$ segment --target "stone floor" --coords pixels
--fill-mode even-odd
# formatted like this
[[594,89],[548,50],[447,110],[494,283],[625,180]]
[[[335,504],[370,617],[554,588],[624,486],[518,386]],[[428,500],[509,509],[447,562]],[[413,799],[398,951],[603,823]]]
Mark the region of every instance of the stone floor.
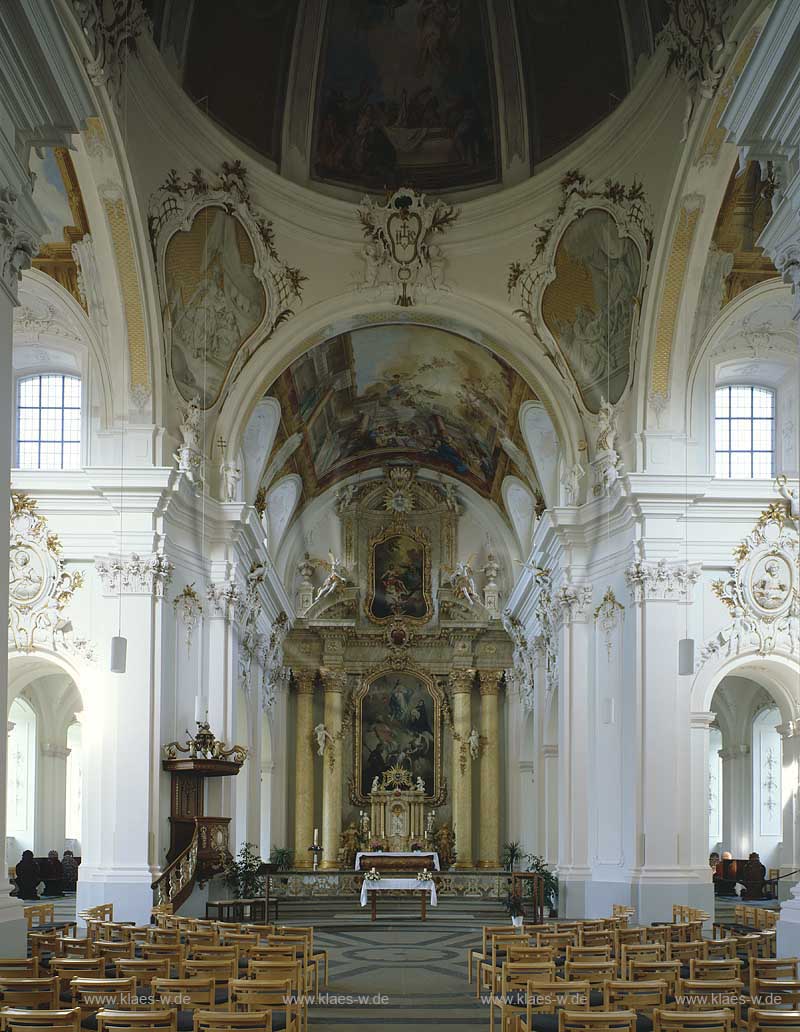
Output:
[[310,1025],[315,1031],[352,1029],[368,1032],[389,1028],[399,1031],[426,1028],[467,1029],[485,1027],[488,1017],[485,1008],[475,997],[466,981],[466,952],[476,941],[476,930],[446,926],[444,922],[429,921],[424,923],[393,925],[383,922],[374,926],[336,931],[329,928],[315,934],[315,944],[329,951],[331,967],[327,999],[321,990],[319,1005],[311,1008],[309,1014]]

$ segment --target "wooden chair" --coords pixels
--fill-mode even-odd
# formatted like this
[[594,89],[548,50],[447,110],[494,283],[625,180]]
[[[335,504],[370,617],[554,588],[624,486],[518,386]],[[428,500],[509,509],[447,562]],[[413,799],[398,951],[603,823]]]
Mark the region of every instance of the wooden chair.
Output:
[[653,1032],[733,1032],[733,1015],[729,1010],[703,1011],[667,1010],[658,1008],[653,1013]]
[[203,979],[212,978],[218,987],[224,987],[225,983],[237,975],[235,959],[229,958],[214,960],[196,960],[188,959],[183,962],[179,977],[188,979],[193,978],[199,978]]
[[742,980],[742,961],[738,958],[730,959],[698,960],[692,957],[689,962],[689,977],[693,980],[724,980],[729,979]]
[[470,947],[467,952],[468,980],[471,985],[472,982],[474,961],[478,963],[488,959],[491,949],[492,936],[496,934],[509,934],[509,928],[507,924],[500,926],[483,926],[482,931],[482,942],[480,948],[474,947]]
[[602,989],[606,981],[616,978],[616,962],[612,960],[607,961],[578,961],[566,962],[564,966],[564,977],[567,982],[574,980],[588,982],[592,988]]
[[97,1015],[97,1024],[98,1032],[103,1032],[107,1029],[124,1030],[137,1030],[137,1032],[155,1032],[155,1030],[168,1030],[168,1032],[177,1032],[177,1012],[173,1010],[125,1011],[101,1010]]
[[678,985],[677,995],[681,998],[682,1009],[689,1011],[716,1011],[722,1009],[730,1011],[733,1015],[735,1027],[741,1026],[741,1011],[743,996],[743,982],[737,979],[698,980],[680,979]]
[[618,954],[619,970],[620,976],[624,979],[629,978],[629,969],[631,960],[660,961],[665,959],[666,946],[658,943],[636,943],[622,945]]
[[705,954],[704,959],[708,960],[719,959],[735,959],[737,955],[736,945],[738,941],[732,937],[726,937],[728,938],[705,940]]
[[33,1011],[13,1008],[8,1008],[0,1012],[0,1030],[11,1032],[22,1029],[26,1032],[49,1032],[53,1029],[64,1029],[80,1032],[81,1028],[81,1013],[79,1008],[44,1010]]
[[579,945],[586,947],[599,946],[606,946],[612,951],[614,947],[614,933],[610,931],[600,930],[589,930],[582,928],[579,934]]
[[135,955],[135,945],[133,941],[129,940],[125,942],[114,942],[95,940],[92,946],[92,955],[95,957],[103,957],[107,965],[113,965],[114,960],[125,958],[133,959]]
[[526,987],[524,1028],[530,1031],[534,1026],[536,1016],[544,1014],[553,1015],[557,1009],[579,1010],[588,1011],[590,1001],[590,988],[589,983],[555,981],[529,983]]
[[328,954],[327,950],[320,950],[314,947],[314,930],[313,926],[279,926],[278,933],[283,936],[290,935],[303,935],[307,938],[309,946],[309,955],[310,961],[316,965],[323,964],[324,968],[324,985],[328,986]]
[[647,926],[645,940],[648,943],[659,943],[665,947],[671,940],[671,935],[670,926],[661,925]]
[[542,962],[547,963],[554,962],[553,950],[549,947],[530,946],[521,944],[507,947],[506,960],[513,962],[519,962],[523,961],[532,962]]
[[779,959],[749,958],[749,976],[751,981],[756,978],[797,980],[800,976],[800,958],[794,957],[788,957]]
[[682,964],[688,965],[691,959],[703,959],[705,948],[705,943],[701,940],[696,941],[680,942],[672,942],[667,944],[667,954],[666,959],[671,960],[677,960]]
[[63,936],[60,931],[49,931],[51,932],[33,933],[28,933],[28,942],[30,946],[32,956],[41,959],[48,954],[52,956],[61,956],[63,949]]
[[121,1011],[136,1008],[137,991],[135,978],[123,978],[102,979],[75,977],[71,980],[72,1003],[81,1010],[81,1022],[85,1021],[101,1010],[115,1007]]
[[172,928],[152,927],[148,930],[150,943],[158,945],[180,945],[180,932],[178,928]]
[[[509,947],[520,944],[520,937],[509,930],[506,926],[502,933],[492,935],[488,959],[481,961],[478,966],[476,985],[476,997],[480,995],[481,988],[488,987],[492,991]],[[537,939],[537,945],[542,945]]]
[[541,946],[550,946],[554,949],[556,956],[565,956],[567,945],[579,945],[578,938],[580,934],[580,928],[575,932],[559,932],[537,933],[536,938],[536,945]]
[[626,980],[614,979],[606,982],[604,986],[604,1009],[608,1011],[621,1010],[630,1010],[638,1012],[652,1013],[653,1009],[667,1006],[667,983],[662,980]]
[[88,937],[83,938],[68,936],[61,936],[59,955],[66,958],[87,959],[92,956],[92,944]]
[[219,936],[215,929],[209,927],[208,929],[196,930],[186,932],[184,939],[185,944],[187,948],[187,952],[191,952],[194,947],[204,945],[208,946],[219,945]]
[[154,978],[168,978],[170,974],[170,957],[156,959],[122,958],[116,959],[114,963],[118,978],[135,978],[137,986],[146,987],[150,986]]
[[560,1009],[559,1014],[559,1032],[635,1032],[636,1022],[636,1014],[632,1011],[606,1012],[586,1010],[574,1010]]
[[498,1007],[501,1015],[500,1027],[503,1032],[514,1023],[526,1006],[524,999],[528,987],[540,983],[554,983],[556,968],[554,963],[530,962],[513,962],[506,960],[501,966],[497,976],[497,983],[492,986],[490,998],[490,1029],[494,1029],[494,1010]]
[[667,984],[669,993],[674,994],[680,977],[680,963],[676,961],[652,961],[632,959],[628,966],[628,976],[631,981],[642,980],[664,980]]
[[566,949],[566,961],[576,961],[583,960],[590,961],[594,960],[599,961],[611,961],[611,948],[609,945],[603,946],[578,946],[568,945]]
[[800,981],[787,979],[766,979],[755,977],[750,980],[750,995],[756,1008],[774,1010],[795,1010],[800,1009]]
[[773,1030],[780,1030],[780,1032],[800,1032],[800,1011],[784,1010],[766,1010],[753,1007],[749,1010],[747,1026],[748,1032],[773,1032]]
[[622,946],[630,945],[646,944],[646,927],[628,927],[614,932],[614,955],[619,958]]
[[58,1010],[59,1000],[59,983],[57,977],[34,978],[4,977],[0,979],[0,1006],[14,1008]]
[[303,935],[277,935],[268,936],[268,946],[277,947],[287,951],[294,951],[295,957],[301,962],[306,981],[306,990],[319,994],[319,963],[312,960],[310,953],[310,945],[308,939]]
[[271,1015],[277,1012],[285,1014],[286,1019],[285,1032],[298,1032],[307,1025],[306,1010],[300,998],[293,994],[291,985],[288,981],[255,979],[232,979],[229,985],[231,1004],[237,1008],[261,1012],[265,1011]]
[[171,977],[173,971],[178,974],[185,959],[185,951],[183,946],[179,944],[145,943],[140,950],[141,958],[147,960],[167,959],[169,963],[170,974],[166,977]]
[[216,1010],[216,987],[213,979],[189,979],[157,978],[152,981],[151,989],[153,1000],[153,1006],[157,1008],[175,1008],[179,1010]]
[[35,957],[29,958],[0,958],[0,977],[10,976],[11,977],[34,978],[39,977],[39,960]]
[[196,1011],[194,1017],[194,1032],[238,1032],[238,1030],[260,1030],[260,1032],[269,1032],[271,1025],[271,1012],[265,1010],[258,1012],[208,1011]]
[[58,979],[59,987],[59,994],[68,992],[72,978],[76,977],[103,978],[105,971],[105,966],[103,958],[76,958],[60,957],[52,959],[49,970]]

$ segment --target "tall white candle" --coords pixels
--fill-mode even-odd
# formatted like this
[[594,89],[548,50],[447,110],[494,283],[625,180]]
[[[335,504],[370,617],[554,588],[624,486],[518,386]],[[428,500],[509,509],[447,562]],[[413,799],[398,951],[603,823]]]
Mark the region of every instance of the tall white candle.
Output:
[[203,721],[203,714],[202,697],[198,694],[195,699],[195,722],[199,723]]
[[313,838],[313,845],[316,846],[318,845],[318,839],[319,833],[317,828],[314,829]]

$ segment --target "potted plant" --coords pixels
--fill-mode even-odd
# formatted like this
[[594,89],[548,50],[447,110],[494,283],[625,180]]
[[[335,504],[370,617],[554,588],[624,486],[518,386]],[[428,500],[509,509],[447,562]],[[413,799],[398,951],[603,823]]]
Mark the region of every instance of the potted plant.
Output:
[[521,927],[524,920],[524,909],[522,896],[518,893],[509,893],[506,904],[507,909],[511,917],[512,923],[515,928]]
[[[544,903],[549,907],[551,915],[556,911],[558,895],[558,879],[554,872],[548,867],[543,858],[534,854],[528,854],[525,859],[528,863],[528,870],[539,874],[543,882]],[[534,887],[531,883],[531,893]]]
[[291,869],[294,861],[294,851],[288,848],[282,847],[273,847],[270,854],[270,863],[273,864],[278,872],[283,872]]
[[503,849],[503,863],[506,869],[510,872],[514,870],[517,864],[521,862],[525,855],[523,850],[519,842],[513,841],[504,844]]
[[235,858],[230,854],[223,854],[223,866],[222,875],[224,883],[231,889],[234,899],[250,899],[262,895],[264,891],[264,883],[261,871],[263,862],[253,843],[245,843]]

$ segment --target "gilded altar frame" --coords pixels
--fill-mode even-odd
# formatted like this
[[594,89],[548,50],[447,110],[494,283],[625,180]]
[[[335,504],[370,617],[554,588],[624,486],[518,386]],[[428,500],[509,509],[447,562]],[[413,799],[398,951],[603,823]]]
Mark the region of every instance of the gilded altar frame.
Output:
[[442,737],[442,692],[431,675],[413,663],[408,663],[399,668],[389,663],[383,663],[365,673],[362,683],[353,696],[353,771],[349,786],[351,802],[355,805],[364,805],[370,802],[370,796],[362,791],[363,776],[362,765],[363,725],[362,717],[363,703],[372,686],[378,679],[387,674],[406,675],[416,678],[430,693],[433,704],[433,794],[424,796],[425,805],[440,807],[445,804],[447,795],[446,786],[443,776]]
[[[383,625],[400,619],[404,622],[422,625],[427,623],[433,618],[433,603],[431,593],[431,544],[429,536],[422,527],[410,525],[405,520],[393,522],[382,528],[379,533],[369,539],[368,546],[368,586],[364,604],[364,611],[367,618],[373,624]],[[372,607],[376,597],[376,548],[390,539],[401,536],[410,538],[420,547],[422,554],[422,595],[426,606],[425,613],[419,616],[413,616],[403,613],[393,613],[380,617],[374,614]]]

